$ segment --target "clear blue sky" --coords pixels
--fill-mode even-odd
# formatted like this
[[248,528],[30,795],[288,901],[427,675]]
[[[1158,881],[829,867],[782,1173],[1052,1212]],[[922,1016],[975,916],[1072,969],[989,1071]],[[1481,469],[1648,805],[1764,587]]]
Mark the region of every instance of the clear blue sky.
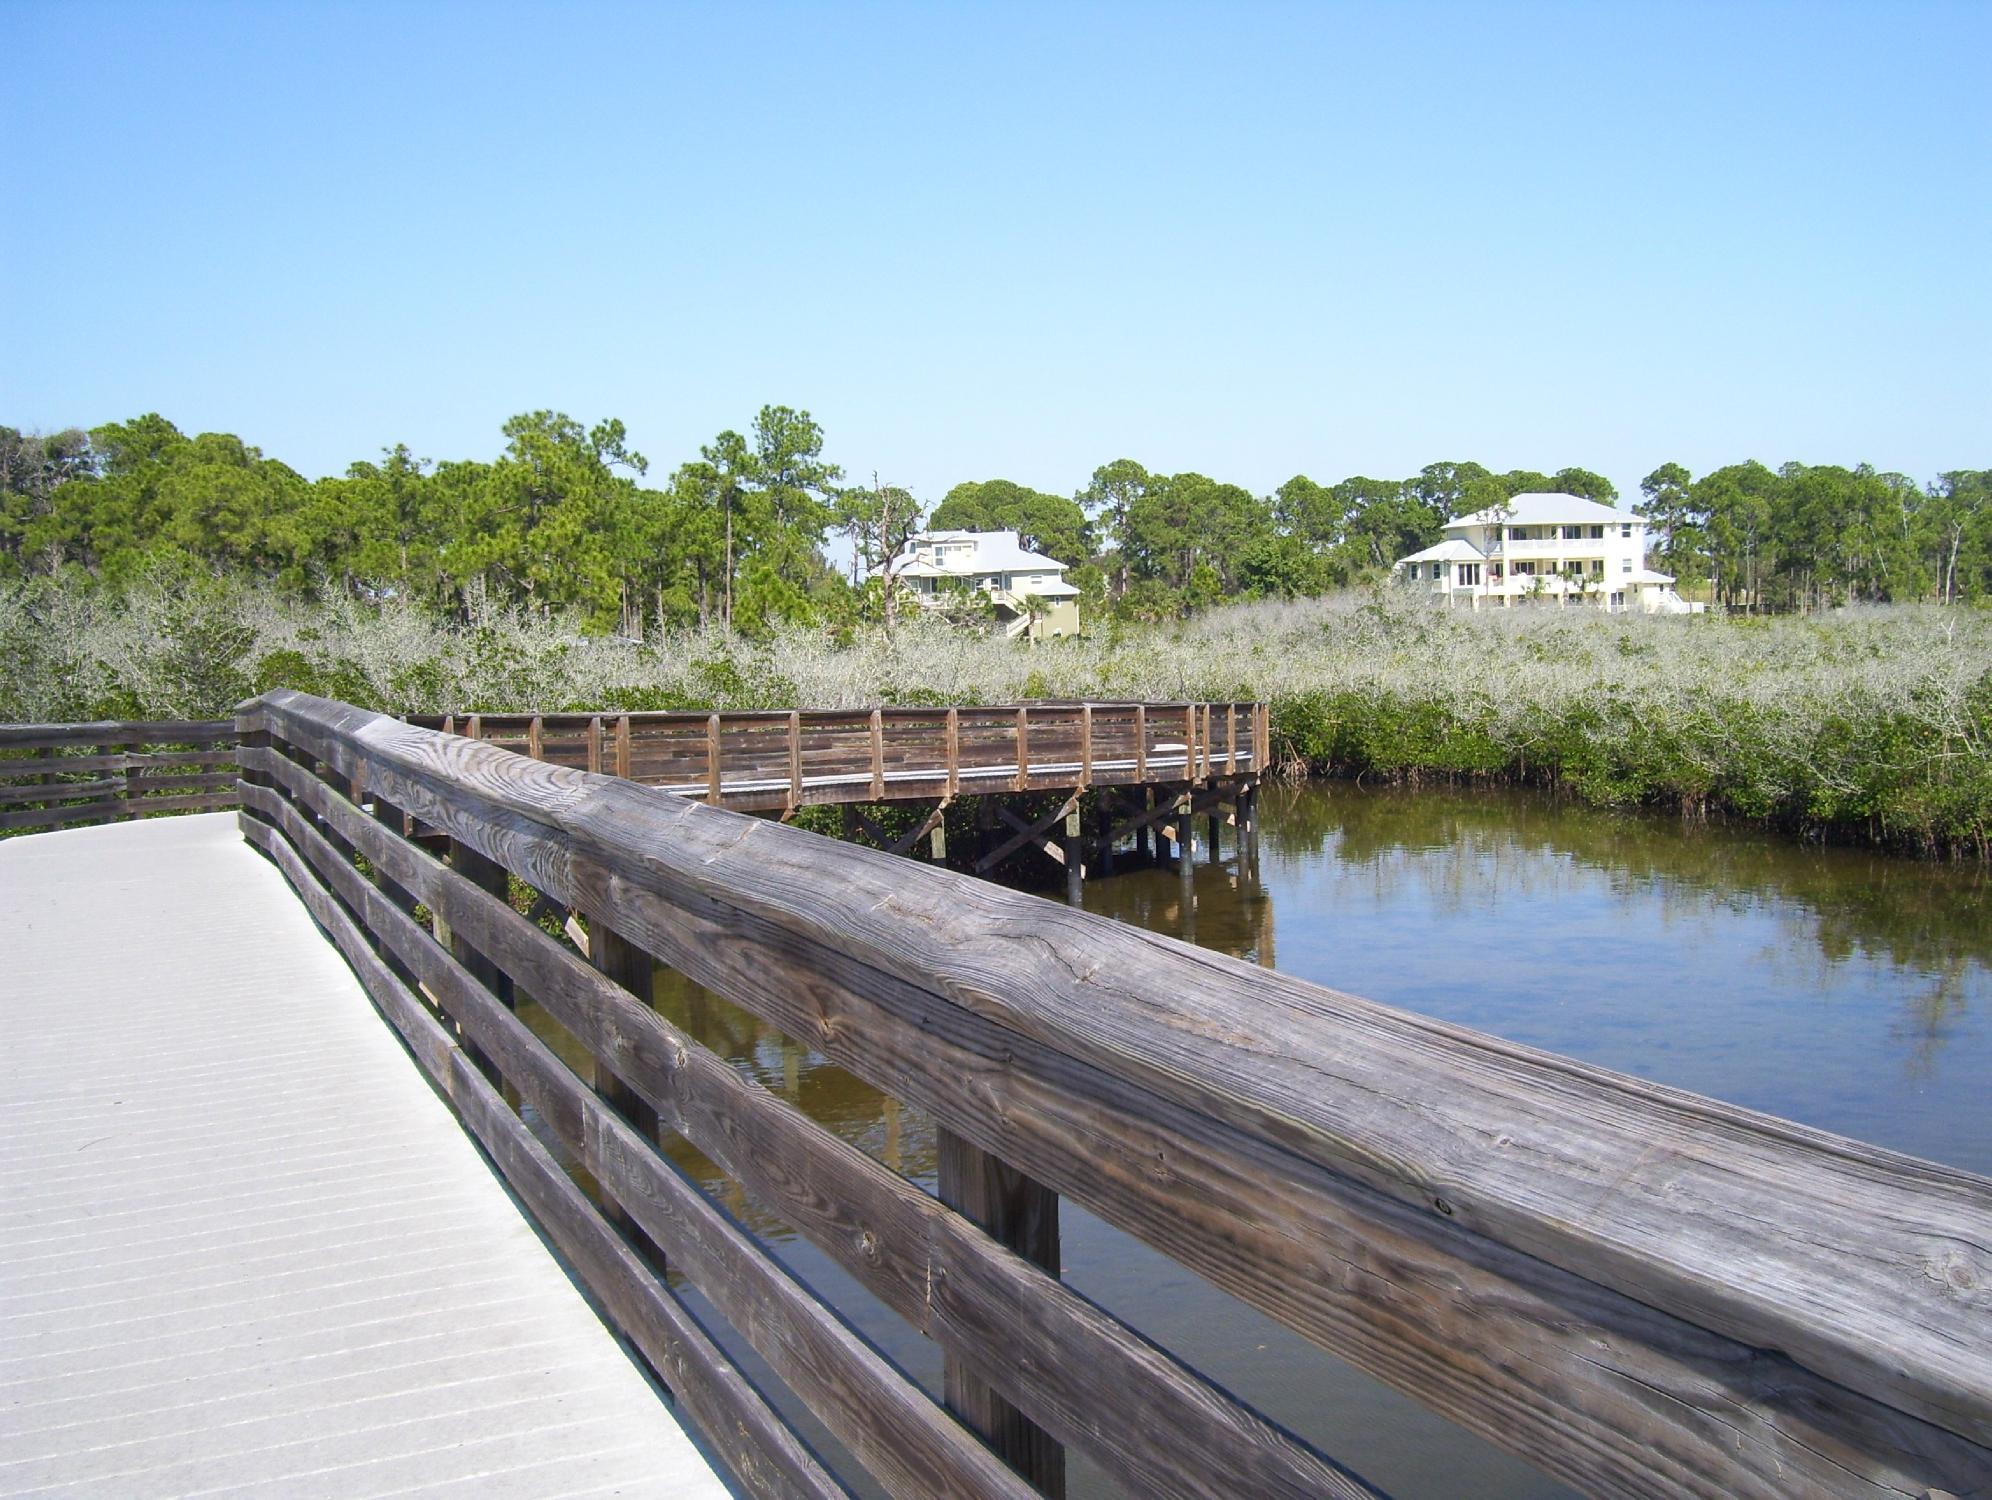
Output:
[[314,476],[402,440],[427,457],[491,457],[507,414],[539,407],[622,418],[658,473],[770,401],[811,409],[837,461],[937,498],[956,480],[1000,476],[1067,493],[1116,456],[1270,489],[1292,474],[1401,476],[1434,459],[1602,470],[1627,493],[1660,461],[1871,462],[1918,476],[1992,461],[1992,119],[1984,94],[1992,5],[1056,6],[83,5],[7,0],[0,7],[6,206],[0,213],[0,423],[47,428],[160,411],[188,430],[230,430]]

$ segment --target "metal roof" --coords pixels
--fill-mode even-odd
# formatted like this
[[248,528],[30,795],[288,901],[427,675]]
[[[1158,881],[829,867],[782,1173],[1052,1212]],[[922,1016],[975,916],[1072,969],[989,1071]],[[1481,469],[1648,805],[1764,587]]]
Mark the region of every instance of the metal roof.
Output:
[[1520,526],[1585,523],[1643,523],[1643,517],[1576,496],[1557,493],[1530,492],[1512,496],[1505,507],[1490,507],[1446,522],[1446,529],[1496,524]]

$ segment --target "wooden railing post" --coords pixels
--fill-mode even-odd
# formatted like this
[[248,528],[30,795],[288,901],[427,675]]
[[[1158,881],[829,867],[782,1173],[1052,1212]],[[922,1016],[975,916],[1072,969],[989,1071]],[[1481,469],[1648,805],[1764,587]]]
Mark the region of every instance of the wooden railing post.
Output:
[[[400,808],[388,803],[376,794],[373,798],[372,816],[396,838],[406,839],[410,831],[409,820]],[[374,882],[387,900],[399,910],[413,915],[418,903],[416,897],[376,866],[373,871]],[[396,955],[382,947],[382,957],[405,982],[412,982],[413,975]],[[364,768],[353,778],[352,799],[356,805],[363,806],[366,793]]]
[[721,715],[715,712],[709,715],[707,720],[708,804],[716,806],[721,805],[723,799],[722,734]]
[[628,780],[632,773],[631,724],[629,714],[618,716],[614,733],[614,775]]
[[587,738],[587,762],[586,769],[592,774],[600,774],[603,769],[604,730],[601,716],[592,716],[589,722]]
[[1017,770],[1016,789],[1022,791],[1027,789],[1030,772],[1028,708],[1019,705],[1016,711],[1016,731],[1017,747],[1016,752]]
[[[119,820],[130,820],[134,815],[132,808],[132,768],[128,763],[119,767],[116,773],[118,788],[115,796],[120,805],[116,815]],[[129,754],[142,751],[144,747],[142,742],[133,743],[128,737],[117,741],[117,748]]]
[[1145,783],[1147,779],[1147,710],[1145,704],[1138,704],[1135,709],[1135,751],[1134,756],[1136,781]]
[[[636,997],[644,1006],[653,1006],[655,962],[651,955],[616,931],[607,920],[591,914],[588,919],[589,959],[598,970]],[[614,1071],[610,1060],[594,1056],[594,1089],[651,1141],[658,1139],[657,1111]],[[657,1269],[663,1268],[663,1253],[639,1230],[604,1188],[610,1218],[641,1247]]]
[[[269,732],[260,726],[260,722],[253,712],[237,712],[235,719],[238,753],[252,750],[268,751],[273,743]],[[268,773],[250,766],[246,757],[239,765],[238,776],[244,784],[275,790],[275,780]],[[259,821],[267,821],[264,814],[248,807],[246,803],[238,810],[238,820],[253,819]]]
[[869,729],[871,781],[871,796],[875,802],[883,800],[885,787],[884,774],[882,708],[875,708],[870,712]]
[[[451,837],[448,846],[449,863],[456,872],[500,901],[510,904],[509,875],[505,868],[465,842]],[[453,932],[451,936],[451,953],[474,977],[509,1007],[513,1001],[512,982],[496,963],[480,953],[462,936]],[[385,811],[392,814],[398,828],[402,814],[389,807]],[[377,815],[381,815],[384,804],[376,803]]]
[[958,794],[960,777],[959,709],[951,706],[946,712],[945,747],[947,776],[946,795],[950,801]]
[[1093,740],[1093,712],[1091,703],[1083,703],[1080,710],[1080,778],[1079,785],[1082,790],[1091,788],[1092,780]]
[[789,784],[788,807],[791,812],[802,805],[803,783],[802,776],[801,713],[793,710],[788,713],[787,736],[787,757]]
[[[1057,1278],[1061,1272],[1057,1193],[943,1127],[937,1131],[938,1193],[940,1200],[979,1226],[995,1240]],[[1065,1493],[1064,1447],[968,1370],[962,1361],[950,1354],[944,1361],[945,1405],[966,1425],[978,1433],[1004,1462],[1053,1500],[1061,1500]]]

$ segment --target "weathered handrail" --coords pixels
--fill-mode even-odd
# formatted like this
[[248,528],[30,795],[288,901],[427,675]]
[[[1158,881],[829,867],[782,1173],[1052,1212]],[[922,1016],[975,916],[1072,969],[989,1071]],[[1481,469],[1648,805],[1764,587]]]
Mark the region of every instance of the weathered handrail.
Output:
[[158,814],[222,810],[238,806],[234,722],[221,721],[109,721],[75,724],[0,724],[0,833],[90,825]]
[[[771,1276],[751,1241],[712,1222],[647,1139],[654,1111],[1037,1424],[1145,1493],[1364,1493],[1357,1482],[1083,1304],[938,1205],[767,1097],[492,895],[509,873],[586,916],[598,966],[653,955],[934,1117],[964,1143],[1144,1239],[1318,1343],[1562,1478],[1593,1492],[1710,1495],[1974,1493],[1992,1470],[1992,1189],[1985,1179],[1377,1006],[1001,888],[294,693],[277,693],[243,712],[246,832],[276,857],[388,1011],[502,1162],[522,1160],[526,1198],[606,1267],[625,1242],[592,1239],[451,1037],[530,1099],[603,1184],[615,1210],[672,1256],[844,1441],[897,1494],[1006,1493],[905,1386],[838,1343],[835,1320]],[[585,1089],[499,1003],[507,981],[536,997],[605,1064],[599,1093]],[[791,1473],[741,1434],[777,1428],[693,1388],[742,1473]],[[668,1377],[676,1324],[620,1281],[604,1297]],[[449,839],[449,865],[404,835]],[[431,912],[447,948],[411,916],[418,901]],[[749,1482],[769,1493],[818,1492],[801,1483]]]
[[1203,779],[1263,772],[1270,759],[1270,717],[1264,702],[1042,702],[966,707],[883,707],[845,710],[417,715],[407,721],[512,749],[534,760],[618,776],[739,810],[766,810],[854,800],[909,800],[983,791],[1024,791]]

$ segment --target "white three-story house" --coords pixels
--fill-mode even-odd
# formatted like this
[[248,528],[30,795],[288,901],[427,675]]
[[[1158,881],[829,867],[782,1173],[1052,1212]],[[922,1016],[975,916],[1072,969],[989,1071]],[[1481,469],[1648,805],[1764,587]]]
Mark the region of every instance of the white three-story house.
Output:
[[1559,605],[1586,603],[1609,609],[1683,614],[1700,608],[1683,602],[1673,588],[1674,577],[1650,569],[1645,562],[1646,522],[1642,517],[1578,497],[1551,493],[1517,494],[1506,503],[1454,519],[1443,527],[1443,541],[1394,563],[1392,574],[1404,584],[1473,607],[1508,607],[1519,601]]
[[938,605],[950,586],[984,593],[994,604],[1006,636],[1028,635],[1033,639],[1078,635],[1080,590],[1063,579],[1069,565],[1024,547],[1016,530],[981,532],[953,530],[921,533],[909,539],[893,574],[924,605]]

